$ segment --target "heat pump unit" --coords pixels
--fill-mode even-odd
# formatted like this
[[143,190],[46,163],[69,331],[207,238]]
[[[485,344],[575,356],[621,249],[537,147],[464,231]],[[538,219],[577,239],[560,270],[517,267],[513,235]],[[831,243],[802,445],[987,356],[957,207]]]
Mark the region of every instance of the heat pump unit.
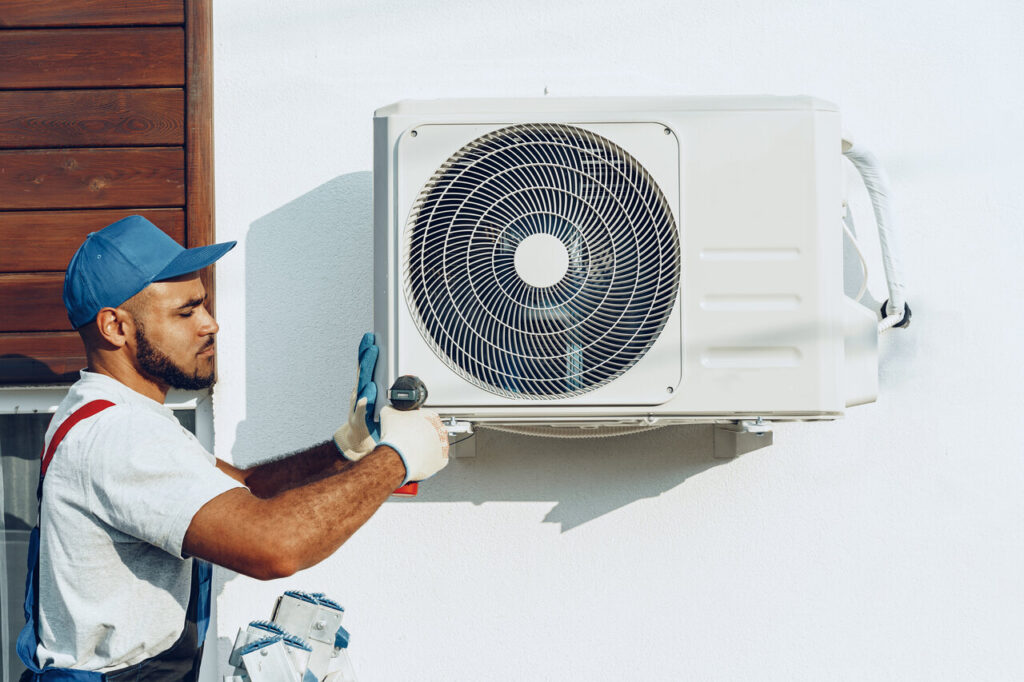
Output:
[[810,97],[726,97],[403,101],[376,111],[374,127],[375,324],[382,350],[376,375],[383,391],[401,374],[417,374],[429,388],[428,406],[448,417],[491,425],[639,425],[755,419],[800,420],[836,418],[850,405],[873,401],[877,385],[877,317],[843,295],[843,185],[840,116],[834,105]]

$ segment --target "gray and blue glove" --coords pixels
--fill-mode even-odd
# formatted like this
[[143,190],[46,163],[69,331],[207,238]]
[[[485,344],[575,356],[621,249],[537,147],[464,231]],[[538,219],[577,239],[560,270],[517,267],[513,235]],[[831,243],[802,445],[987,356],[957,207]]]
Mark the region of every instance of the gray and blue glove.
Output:
[[368,454],[376,447],[380,439],[379,423],[373,420],[377,395],[377,387],[373,380],[373,375],[379,351],[373,332],[367,332],[362,338],[359,346],[356,385],[352,392],[347,421],[334,433],[334,440],[339,450],[347,460],[356,461]]

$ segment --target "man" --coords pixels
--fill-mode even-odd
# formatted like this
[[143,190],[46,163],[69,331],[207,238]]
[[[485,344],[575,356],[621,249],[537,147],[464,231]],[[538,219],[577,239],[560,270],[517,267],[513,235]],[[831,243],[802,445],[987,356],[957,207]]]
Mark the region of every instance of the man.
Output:
[[206,309],[207,296],[198,273],[234,247],[233,242],[185,250],[145,218],[133,215],[90,235],[70,261],[63,295],[70,320],[85,344],[89,364],[59,407],[48,429],[40,485],[41,497],[36,562],[26,598],[27,625],[19,638],[19,653],[35,679],[179,680],[196,678],[208,607],[208,567],[199,558],[259,579],[282,578],[325,559],[353,534],[402,483],[432,476],[447,463],[447,438],[438,417],[425,411],[400,412],[384,407],[379,425],[372,420],[375,391],[371,378],[377,350],[369,334],[360,346],[358,383],[347,423],[330,440],[283,459],[243,470],[212,457],[163,404],[169,388],[200,389],[213,385],[216,322]]

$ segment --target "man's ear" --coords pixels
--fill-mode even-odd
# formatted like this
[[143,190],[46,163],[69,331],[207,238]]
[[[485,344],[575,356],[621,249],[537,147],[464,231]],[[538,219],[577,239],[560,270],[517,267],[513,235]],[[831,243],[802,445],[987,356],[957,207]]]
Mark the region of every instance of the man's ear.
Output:
[[135,325],[131,315],[121,308],[104,307],[98,313],[96,318],[97,332],[108,343],[119,348],[125,346],[128,341],[134,337]]

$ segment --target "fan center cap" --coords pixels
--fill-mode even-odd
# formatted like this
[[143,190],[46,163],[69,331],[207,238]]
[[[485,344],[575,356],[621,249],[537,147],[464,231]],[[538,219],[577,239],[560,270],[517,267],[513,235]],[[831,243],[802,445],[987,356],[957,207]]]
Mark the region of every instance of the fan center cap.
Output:
[[537,233],[528,236],[519,243],[514,254],[514,263],[517,274],[529,285],[540,288],[552,286],[562,280],[568,270],[569,262],[568,250],[561,240],[551,234]]

